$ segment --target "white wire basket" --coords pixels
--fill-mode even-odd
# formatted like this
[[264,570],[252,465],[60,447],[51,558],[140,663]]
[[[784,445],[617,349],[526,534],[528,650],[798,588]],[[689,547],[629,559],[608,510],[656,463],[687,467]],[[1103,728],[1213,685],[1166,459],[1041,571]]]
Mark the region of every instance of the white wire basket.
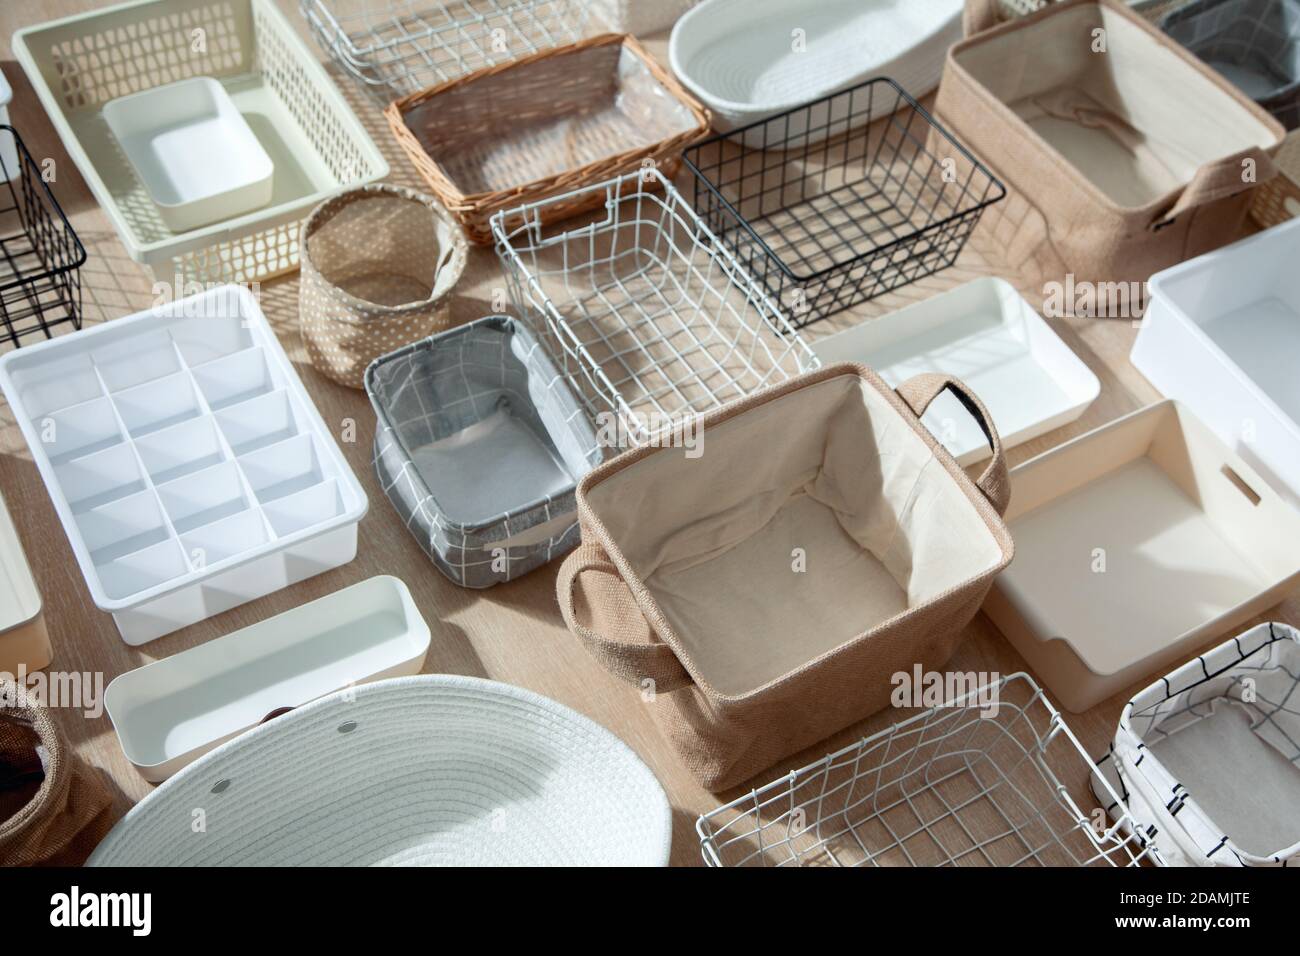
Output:
[[[1020,672],[962,695],[830,755],[699,818],[697,826],[705,863],[714,866],[1033,866],[1138,865],[1149,853],[1129,827],[1127,814],[1112,822],[1102,810],[1076,804],[1071,787],[1083,796],[1095,766],[1033,679]],[[1112,791],[1108,801],[1123,807]]]
[[579,40],[604,28],[603,22],[591,14],[588,0],[300,0],[300,8],[319,45],[355,80],[379,102],[386,103],[478,69]]
[[[514,304],[539,334],[599,426],[608,414],[617,415],[620,447],[652,443],[711,409],[817,366],[817,359],[781,311],[657,169],[647,168],[608,181],[493,215],[492,229]],[[580,227],[568,222],[549,227],[542,225],[548,205],[565,203],[589,192],[603,192],[603,217]]]

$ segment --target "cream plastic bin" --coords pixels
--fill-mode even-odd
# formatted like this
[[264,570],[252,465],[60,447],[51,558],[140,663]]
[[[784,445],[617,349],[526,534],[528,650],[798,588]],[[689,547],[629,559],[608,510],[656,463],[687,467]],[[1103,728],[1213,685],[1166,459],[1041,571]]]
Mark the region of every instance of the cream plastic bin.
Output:
[[430,642],[430,631],[402,580],[379,575],[201,645],[121,675],[108,684],[104,701],[125,755],[147,781],[160,782],[224,741],[280,713],[350,685],[419,672]]
[[356,549],[356,526],[368,507],[366,497],[248,289],[228,286],[16,351],[0,357],[0,384],[49,491],[96,605],[112,613],[126,643],[140,644],[351,560]]
[[[715,128],[727,132],[880,76],[888,76],[914,97],[920,98],[937,87],[948,47],[961,38],[962,0],[931,0],[903,3],[890,0],[822,0],[814,4],[790,0],[705,0],[678,19],[671,36],[668,55],[677,78],[713,112]],[[784,136],[803,132],[786,128]]]
[[1292,220],[1275,228],[1156,274],[1150,281],[1150,301],[1130,359],[1161,393],[1186,404],[1226,443],[1255,468],[1294,505],[1300,507],[1300,274],[1300,220]]
[[52,651],[42,613],[42,600],[4,500],[0,496],[0,675],[17,675],[20,666],[31,672],[46,667],[52,659]]
[[[0,182],[6,181],[9,177],[7,171],[19,169],[17,148],[12,136],[9,132],[0,131]],[[4,73],[0,70],[0,126],[11,125],[8,114],[8,105],[12,98],[12,89]]]
[[[929,299],[814,342],[811,350],[823,363],[854,362],[871,366],[892,388],[922,372],[940,372],[956,376],[980,396],[992,415],[1005,449],[1019,445],[1078,419],[1101,391],[1098,379],[1010,284],[1001,279],[981,278]],[[922,421],[964,467],[989,457],[988,441],[954,395],[945,392],[936,399]]]
[[274,164],[223,86],[212,77],[196,77],[113,100],[104,106],[103,117],[169,229],[181,232],[261,208],[272,199]]
[[1011,504],[1006,518],[1016,545],[1016,560],[997,578],[984,609],[1066,708],[1078,713],[1184,656],[1217,635],[1281,601],[1300,581],[1300,515],[1184,407],[1166,400],[1144,408],[1034,458],[1011,471]]
[[[164,281],[184,280],[210,283],[259,281],[297,268],[299,223],[313,207],[332,193],[387,176],[389,166],[312,51],[272,0],[140,0],[18,30],[13,37],[14,52],[72,159],[130,255]],[[241,212],[225,211],[221,219],[180,233],[169,223],[114,137],[106,118],[113,100],[200,77],[210,77],[221,85],[275,167],[271,195],[261,208]]]

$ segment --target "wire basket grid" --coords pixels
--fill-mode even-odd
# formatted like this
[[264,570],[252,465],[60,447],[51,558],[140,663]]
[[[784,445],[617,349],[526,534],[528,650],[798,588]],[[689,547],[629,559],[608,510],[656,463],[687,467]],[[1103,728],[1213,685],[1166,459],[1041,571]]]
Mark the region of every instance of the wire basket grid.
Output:
[[[704,224],[660,171],[650,167],[570,193],[495,214],[491,224],[512,299],[547,345],[598,426],[602,415],[613,412],[620,424],[619,447],[656,443],[704,412],[818,365],[817,359],[776,304]],[[591,192],[604,192],[603,217],[577,228],[569,224],[545,228],[545,207]]]
[[685,151],[684,160],[695,176],[693,203],[705,222],[728,245],[773,298],[791,311],[796,329],[952,266],[988,206],[1006,196],[1004,185],[892,79],[878,78],[771,118],[706,140]]
[[[1150,853],[1124,813],[1103,830],[1078,805],[1048,760],[1076,765],[1084,781],[1096,767],[1033,679],[1020,672],[960,696],[945,705],[927,710],[787,775],[699,818],[696,825],[705,862],[711,866],[1054,865],[1138,866]],[[993,715],[981,716],[990,701],[997,703]]]
[[300,9],[318,43],[343,70],[382,104],[483,68],[579,40],[604,28],[599,18],[590,12],[590,0],[347,0],[300,0]]
[[0,185],[0,341],[19,346],[23,337],[39,333],[50,339],[56,326],[67,324],[78,330],[82,323],[82,288],[79,269],[86,262],[86,251],[42,175],[40,168],[15,130],[11,126],[0,125],[0,137],[12,136],[18,168],[10,169],[0,152],[0,169],[7,181]]

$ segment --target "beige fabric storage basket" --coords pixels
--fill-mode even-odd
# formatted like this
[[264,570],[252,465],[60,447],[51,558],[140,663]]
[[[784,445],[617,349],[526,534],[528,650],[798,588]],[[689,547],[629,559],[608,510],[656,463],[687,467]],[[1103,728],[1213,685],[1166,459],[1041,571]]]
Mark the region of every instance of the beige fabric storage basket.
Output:
[[[1001,444],[982,404],[952,377],[921,374],[894,391],[864,365],[835,365],[791,379],[703,416],[691,448],[641,446],[597,467],[577,487],[582,544],[563,564],[556,589],[567,625],[609,671],[661,696],[651,710],[690,771],[710,790],[725,789],[887,705],[895,672],[944,666],[997,574],[1012,559],[1012,541],[1000,516],[1007,503],[1007,472]],[[993,459],[977,483],[967,477],[918,419],[933,399],[948,388],[978,420],[993,446]]]
[[[943,123],[995,172],[1008,187],[1009,199],[985,226],[1009,265],[1029,280],[1061,281],[1070,273],[1077,282],[1144,282],[1153,272],[1239,238],[1255,185],[1276,175],[1270,155],[1284,138],[1281,125],[1224,79],[1116,0],[1064,0],[1023,18],[996,25],[952,47],[934,110]],[[975,29],[996,21],[987,4],[968,0],[968,24]]]
[[465,269],[468,245],[460,229],[437,200],[401,186],[374,184],[345,192],[320,204],[303,224],[300,241],[301,279],[299,297],[300,327],[310,358],[318,370],[340,384],[360,390],[367,366],[376,358],[452,326],[448,296]]

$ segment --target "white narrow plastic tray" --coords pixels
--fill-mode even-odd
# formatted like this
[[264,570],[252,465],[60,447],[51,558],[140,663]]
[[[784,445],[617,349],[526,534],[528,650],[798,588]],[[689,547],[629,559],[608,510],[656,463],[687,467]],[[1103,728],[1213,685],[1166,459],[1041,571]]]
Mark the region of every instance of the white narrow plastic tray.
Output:
[[1150,300],[1130,360],[1162,394],[1186,404],[1226,443],[1265,476],[1293,504],[1300,508],[1300,270],[1300,222],[1300,218],[1156,274],[1149,282]]
[[430,642],[430,632],[404,583],[393,576],[376,576],[191,649],[121,675],[108,684],[104,703],[125,754],[147,781],[162,781],[212,748],[285,709],[297,707],[342,688],[379,679],[419,673]]
[[49,665],[52,654],[42,612],[42,600],[4,499],[0,496],[0,675],[16,675],[20,665],[31,672]]
[[353,559],[357,525],[368,505],[365,495],[247,288],[226,286],[7,354],[0,359],[0,385],[28,442],[97,607],[112,613],[125,642],[137,645]]
[[1300,512],[1296,512],[1185,408],[1165,400],[1132,413],[1028,461],[1011,471],[1011,503],[1005,518],[1017,545],[1013,563],[996,579],[984,609],[1066,708],[1077,713],[1184,657],[1200,645],[1273,606],[1300,583]]
[[[955,375],[971,388],[989,409],[1005,448],[1016,446],[1076,420],[1098,396],[1101,384],[1091,370],[1069,349],[1013,286],[1001,279],[981,278],[929,299],[814,342],[810,349],[825,364],[846,361],[869,365],[894,387],[920,372],[940,372]],[[990,455],[988,441],[954,396],[946,393],[937,398],[922,420],[964,467]]]
[[215,78],[203,76],[168,84],[109,101],[103,108],[104,119],[171,231],[182,232],[261,208],[272,199],[274,164],[223,86]]

